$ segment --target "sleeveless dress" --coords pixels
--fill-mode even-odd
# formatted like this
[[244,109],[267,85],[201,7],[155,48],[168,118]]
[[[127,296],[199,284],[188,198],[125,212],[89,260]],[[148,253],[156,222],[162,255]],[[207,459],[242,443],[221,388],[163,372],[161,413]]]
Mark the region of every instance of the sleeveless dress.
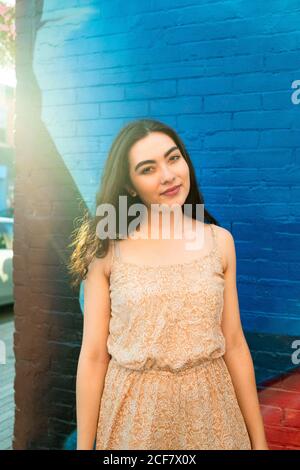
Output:
[[117,256],[118,244],[114,241],[114,247],[110,278],[111,315],[107,343],[108,352],[111,356],[106,375],[101,399],[96,436],[95,450],[195,450],[200,449],[251,450],[251,443],[228,369],[223,358],[225,351],[225,340],[220,327],[223,305],[224,276],[221,258],[218,249],[214,225],[210,224],[214,244],[207,254],[191,261],[169,265],[150,266],[126,262]]

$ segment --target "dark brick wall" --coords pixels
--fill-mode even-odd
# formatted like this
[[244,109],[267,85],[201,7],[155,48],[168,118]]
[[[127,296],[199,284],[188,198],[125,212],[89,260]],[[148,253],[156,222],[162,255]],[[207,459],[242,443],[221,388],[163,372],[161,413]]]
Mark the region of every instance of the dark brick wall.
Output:
[[61,449],[66,436],[76,427],[75,404],[75,379],[82,326],[82,317],[78,300],[78,292],[71,291],[65,265],[66,261],[68,238],[73,228],[74,217],[79,215],[78,206],[80,195],[53,142],[41,118],[41,94],[32,69],[32,55],[35,39],[35,32],[40,19],[38,3],[33,1],[18,1],[16,6],[17,14],[17,30],[21,31],[17,43],[17,60],[16,159],[14,250],[13,264],[14,272],[15,320],[14,347],[16,359],[15,396],[16,407],[13,449]]

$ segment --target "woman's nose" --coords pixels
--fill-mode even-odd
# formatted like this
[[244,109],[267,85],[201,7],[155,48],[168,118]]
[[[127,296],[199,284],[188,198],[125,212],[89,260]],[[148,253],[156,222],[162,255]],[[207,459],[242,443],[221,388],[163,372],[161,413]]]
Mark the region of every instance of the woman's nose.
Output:
[[172,181],[173,180],[175,176],[172,170],[166,166],[164,166],[161,171],[161,178],[162,182],[168,181],[168,180]]

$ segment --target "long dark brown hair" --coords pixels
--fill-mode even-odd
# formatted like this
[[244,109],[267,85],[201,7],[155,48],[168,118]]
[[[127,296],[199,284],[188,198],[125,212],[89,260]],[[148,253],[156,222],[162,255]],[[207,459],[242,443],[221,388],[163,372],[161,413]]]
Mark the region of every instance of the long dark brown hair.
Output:
[[[182,140],[172,128],[160,121],[149,119],[139,119],[131,122],[121,129],[111,146],[101,179],[99,188],[96,194],[96,208],[102,204],[110,204],[115,208],[116,224],[116,239],[119,239],[119,196],[126,196],[128,209],[133,204],[142,202],[138,194],[134,197],[127,191],[126,186],[132,188],[129,172],[129,161],[128,157],[131,147],[138,141],[153,132],[161,132],[171,137],[180,150],[188,165],[190,176],[190,190],[185,203],[190,205],[191,209],[190,215],[193,219],[197,218],[196,208],[198,204],[204,204],[204,199],[198,188],[195,173],[192,162]],[[100,258],[105,257],[109,249],[110,238],[100,239],[96,232],[96,228],[99,222],[104,216],[95,214],[91,216],[86,210],[82,217],[76,220],[77,226],[71,235],[72,241],[69,246],[73,248],[69,261],[68,268],[72,278],[70,284],[74,287],[87,277],[88,266],[94,257]],[[204,207],[204,222],[219,225],[217,221]],[[126,218],[127,230],[130,223],[136,216],[129,216]]]

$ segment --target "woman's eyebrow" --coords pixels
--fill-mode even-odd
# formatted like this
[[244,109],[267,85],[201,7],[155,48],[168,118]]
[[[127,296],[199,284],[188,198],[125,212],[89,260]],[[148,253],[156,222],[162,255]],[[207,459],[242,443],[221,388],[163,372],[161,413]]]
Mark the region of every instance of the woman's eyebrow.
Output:
[[[150,160],[145,160],[140,162],[136,165],[134,170],[136,171],[139,167],[145,164],[151,163],[155,163],[155,160],[154,160],[148,159]],[[167,157],[173,150],[178,149],[178,150],[180,149],[176,146],[173,146],[165,152],[164,157]]]

